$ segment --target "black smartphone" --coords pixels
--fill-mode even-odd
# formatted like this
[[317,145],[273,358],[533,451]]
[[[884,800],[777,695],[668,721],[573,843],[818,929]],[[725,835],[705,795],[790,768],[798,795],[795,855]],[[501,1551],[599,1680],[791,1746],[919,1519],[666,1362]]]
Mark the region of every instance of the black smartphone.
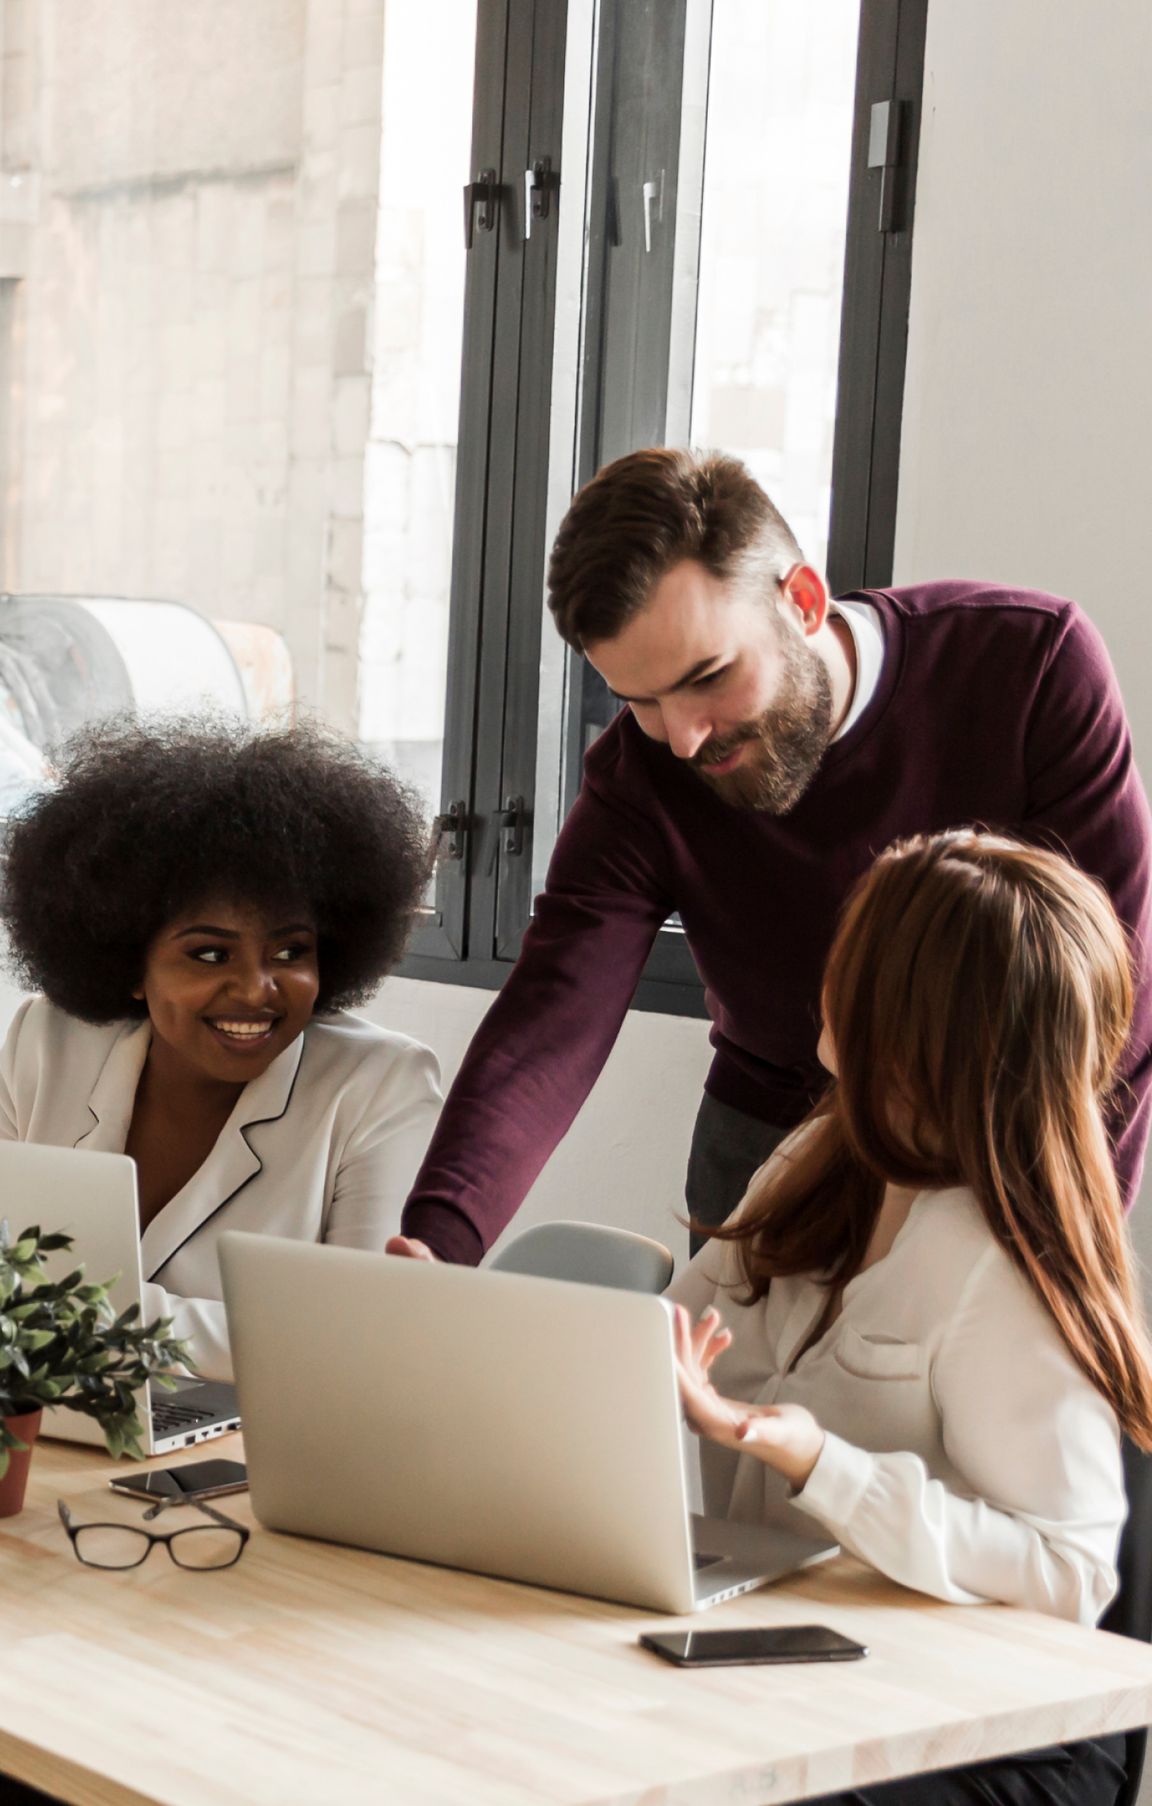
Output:
[[117,1475],[108,1482],[112,1490],[123,1493],[155,1499],[185,1500],[211,1498],[243,1490],[247,1487],[246,1465],[232,1460],[212,1459],[171,1468]]
[[704,1666],[842,1661],[859,1659],[869,1654],[868,1648],[822,1625],[801,1625],[784,1627],[697,1631],[640,1636],[640,1644],[666,1660],[681,1666]]

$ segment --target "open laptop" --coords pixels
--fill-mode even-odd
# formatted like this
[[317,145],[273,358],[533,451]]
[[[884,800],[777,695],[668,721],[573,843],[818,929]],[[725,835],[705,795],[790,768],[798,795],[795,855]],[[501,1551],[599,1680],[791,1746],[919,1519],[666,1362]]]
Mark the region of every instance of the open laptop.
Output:
[[827,1539],[690,1516],[669,1307],[659,1297],[299,1243],[232,1231],[221,1237],[221,1266],[254,1512],[267,1527],[668,1612],[689,1612],[760,1585],[833,1552]]
[[[13,1236],[35,1224],[47,1232],[62,1231],[73,1236],[73,1248],[45,1257],[47,1276],[58,1279],[82,1264],[89,1281],[104,1282],[116,1277],[109,1294],[116,1313],[143,1301],[135,1165],[128,1156],[23,1143],[0,1142],[0,1215],[8,1220]],[[148,1455],[163,1455],[239,1428],[235,1389],[228,1383],[179,1378],[175,1391],[144,1385],[135,1403],[143,1429],[142,1446]],[[56,1407],[45,1411],[40,1435],[103,1447],[104,1436],[96,1421],[78,1412]]]

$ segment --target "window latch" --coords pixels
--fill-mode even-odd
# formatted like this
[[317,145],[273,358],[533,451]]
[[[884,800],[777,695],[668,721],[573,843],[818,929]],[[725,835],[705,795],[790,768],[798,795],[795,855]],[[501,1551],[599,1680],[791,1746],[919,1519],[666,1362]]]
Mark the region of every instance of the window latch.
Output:
[[880,185],[878,231],[886,233],[898,230],[897,207],[898,171],[900,167],[904,103],[896,100],[873,103],[870,114],[867,168],[880,170]]
[[462,859],[464,855],[468,825],[467,805],[465,801],[456,801],[450,804],[446,812],[435,817],[432,824],[435,838],[435,859],[447,858],[455,860]]
[[524,849],[524,829],[527,815],[523,795],[510,795],[505,799],[504,807],[499,819],[502,832],[502,849],[506,856],[513,857],[521,855]]
[[476,180],[464,186],[464,235],[466,251],[472,249],[475,228],[487,232],[493,229],[495,222],[498,188],[495,168],[481,170]]

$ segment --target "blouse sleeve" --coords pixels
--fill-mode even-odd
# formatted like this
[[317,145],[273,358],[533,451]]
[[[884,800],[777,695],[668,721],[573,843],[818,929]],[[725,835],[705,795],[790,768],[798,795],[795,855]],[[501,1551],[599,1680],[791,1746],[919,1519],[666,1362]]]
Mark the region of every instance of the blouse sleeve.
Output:
[[28,998],[19,1005],[8,1028],[0,1053],[0,1141],[21,1140],[17,1105],[17,1069],[20,1035],[34,999]]
[[1096,1622],[1116,1588],[1115,1553],[1126,1509],[1117,1421],[1110,1407],[1081,1372],[1045,1308],[999,1248],[991,1248],[977,1264],[933,1365],[932,1382],[948,1461],[964,1481],[963,1490],[931,1477],[923,1459],[909,1452],[872,1453],[829,1433],[811,1476],[791,1502],[814,1517],[846,1548],[902,1584],[957,1604],[993,1600],[1089,1624]]

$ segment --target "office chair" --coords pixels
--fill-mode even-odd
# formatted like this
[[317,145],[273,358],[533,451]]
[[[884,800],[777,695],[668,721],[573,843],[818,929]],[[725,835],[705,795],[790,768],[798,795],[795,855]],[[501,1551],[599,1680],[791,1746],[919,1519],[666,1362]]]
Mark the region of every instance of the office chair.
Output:
[[[1123,1446],[1124,1475],[1129,1507],[1128,1517],[1121,1536],[1118,1557],[1119,1584],[1118,1593],[1101,1621],[1101,1629],[1147,1642],[1152,1641],[1152,1456],[1139,1451],[1125,1438]],[[1146,1751],[1147,1729],[1142,1728],[1125,1733],[1125,1784],[1115,1806],[1136,1806]]]
[[652,1293],[663,1292],[671,1278],[674,1264],[669,1250],[657,1241],[633,1232],[609,1226],[573,1221],[556,1221],[529,1227],[497,1253],[488,1265],[495,1270]]

